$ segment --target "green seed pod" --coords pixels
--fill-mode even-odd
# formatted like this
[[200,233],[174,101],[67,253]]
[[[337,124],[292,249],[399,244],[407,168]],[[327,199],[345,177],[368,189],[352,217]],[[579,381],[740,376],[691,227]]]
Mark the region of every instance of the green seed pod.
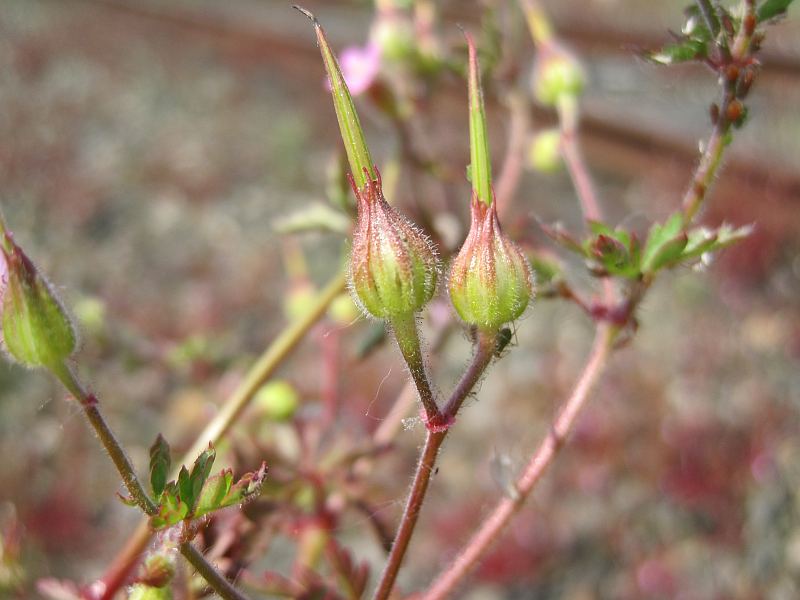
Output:
[[369,179],[361,190],[351,181],[356,197],[358,214],[350,260],[350,287],[354,299],[365,312],[377,318],[386,319],[408,315],[421,310],[433,295],[437,283],[438,263],[436,252],[430,239],[402,215],[389,205],[383,195],[380,176],[376,169],[376,180]]
[[464,244],[451,266],[448,287],[452,302],[459,316],[468,324],[489,330],[496,330],[502,325],[518,318],[526,308],[533,293],[530,265],[519,247],[504,235],[498,221],[495,202],[488,206],[473,196],[471,207],[471,227]]
[[46,281],[20,247],[15,244],[11,235],[5,231],[2,247],[2,255],[6,271],[4,289],[0,290],[2,297],[2,331],[4,348],[13,359],[26,366],[52,368],[58,366],[74,352],[77,346],[77,333],[67,313],[50,284]]
[[532,85],[535,98],[545,106],[556,106],[563,96],[580,96],[585,86],[585,75],[583,69],[577,59],[567,50],[553,42],[540,46],[539,55],[534,67]]

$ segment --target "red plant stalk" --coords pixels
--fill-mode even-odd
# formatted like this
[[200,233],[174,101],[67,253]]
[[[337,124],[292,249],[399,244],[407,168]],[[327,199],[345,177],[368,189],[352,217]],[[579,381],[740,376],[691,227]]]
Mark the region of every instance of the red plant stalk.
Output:
[[593,347],[572,394],[564,404],[552,426],[550,432],[540,445],[515,484],[513,497],[507,496],[500,500],[487,518],[459,554],[451,566],[441,573],[421,598],[425,600],[436,600],[444,598],[453,592],[479,559],[497,539],[513,515],[520,510],[525,500],[558,453],[572,428],[577,417],[606,366],[611,352],[616,330],[608,325],[599,325]]

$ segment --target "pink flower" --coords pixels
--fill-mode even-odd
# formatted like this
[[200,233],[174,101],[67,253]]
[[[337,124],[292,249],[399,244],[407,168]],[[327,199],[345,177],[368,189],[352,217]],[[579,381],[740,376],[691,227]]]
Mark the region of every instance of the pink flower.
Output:
[[[341,71],[352,96],[356,96],[366,91],[374,82],[379,72],[381,59],[380,50],[376,44],[370,42],[363,46],[350,46],[343,50],[339,60]],[[328,90],[330,90],[330,83],[326,81]]]

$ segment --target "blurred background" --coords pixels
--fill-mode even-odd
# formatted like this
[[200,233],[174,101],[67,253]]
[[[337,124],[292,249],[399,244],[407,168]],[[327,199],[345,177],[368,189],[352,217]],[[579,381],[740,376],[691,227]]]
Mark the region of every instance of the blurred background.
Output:
[[[178,453],[186,450],[242,375],[312,289],[322,286],[339,265],[345,238],[334,233],[278,234],[275,225],[313,203],[328,204],[340,143],[312,28],[288,3],[271,0],[4,0],[0,5],[0,203],[17,240],[61,291],[84,332],[79,366],[102,400],[106,416],[143,473],[150,443],[162,431]],[[709,223],[755,224],[755,234],[702,271],[681,268],[660,279],[641,309],[639,334],[618,354],[564,451],[513,526],[463,591],[468,598],[795,598],[800,596],[800,77],[800,21],[794,6],[788,20],[769,30],[745,128],[739,131],[703,219]],[[659,67],[641,60],[638,49],[657,47],[681,26],[684,1],[555,0],[545,3],[559,33],[585,63],[589,81],[584,101],[582,140],[609,221],[642,229],[676,209],[709,124],[708,107],[717,95],[713,74],[699,66]],[[100,576],[138,524],[138,513],[116,501],[117,476],[77,409],[48,376],[1,363],[0,377],[0,597],[37,597],[36,581],[52,577],[86,583]],[[569,392],[591,342],[592,324],[573,304],[542,299],[517,324],[515,347],[491,371],[447,443],[400,582],[405,590],[419,589],[444,567],[547,431],[557,405]],[[450,71],[417,95],[417,113],[405,133],[367,97],[357,101],[378,164],[393,172],[396,202],[451,250],[464,238],[468,204],[466,86]],[[333,315],[322,322],[279,372],[300,394],[295,423],[314,420],[332,401],[337,410],[329,434],[356,443],[379,425],[403,387],[406,375],[391,344],[364,351],[375,324]],[[498,37],[503,51],[487,84],[492,145],[500,158],[507,143],[509,89],[526,93],[534,51],[521,17],[511,1],[439,1],[438,33],[457,62],[465,56],[457,23],[481,34],[482,48]],[[333,533],[357,557],[379,570],[384,556],[368,520],[395,528],[424,429],[411,418],[394,439],[393,453],[377,458],[369,479],[370,510],[342,515]],[[534,222],[561,220],[578,232],[581,217],[567,174],[525,171],[506,217],[508,228],[528,248],[554,248]],[[368,41],[374,10],[369,2],[308,0],[338,50]],[[449,310],[443,299],[429,310],[428,337],[443,338],[431,362],[437,384],[449,391],[469,356],[469,342],[457,329],[442,337],[435,331]],[[234,431],[227,461],[237,465],[267,438],[296,435],[291,423],[273,424],[254,411]],[[290,527],[271,537],[268,556],[250,571],[280,570],[295,543]],[[410,147],[439,165],[440,178],[415,167]],[[534,107],[529,115],[534,130],[554,124],[554,115]],[[580,265],[567,262],[567,277],[590,289]]]

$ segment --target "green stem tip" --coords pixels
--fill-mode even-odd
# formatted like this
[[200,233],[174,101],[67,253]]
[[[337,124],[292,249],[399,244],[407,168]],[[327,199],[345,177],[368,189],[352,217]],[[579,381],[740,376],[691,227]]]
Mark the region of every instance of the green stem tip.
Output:
[[367,173],[373,181],[376,176],[374,166],[352,98],[336,57],[327,40],[324,30],[315,16],[310,11],[294,4],[294,8],[310,19],[315,28],[317,39],[330,85],[335,110],[342,138],[352,174],[359,188],[363,188],[367,182]]
[[481,201],[490,206],[492,202],[491,169],[491,159],[487,133],[486,116],[480,77],[480,72],[475,44],[471,34],[465,31],[469,54],[469,73],[468,78],[469,110],[470,152],[471,169],[470,173],[473,193]]

